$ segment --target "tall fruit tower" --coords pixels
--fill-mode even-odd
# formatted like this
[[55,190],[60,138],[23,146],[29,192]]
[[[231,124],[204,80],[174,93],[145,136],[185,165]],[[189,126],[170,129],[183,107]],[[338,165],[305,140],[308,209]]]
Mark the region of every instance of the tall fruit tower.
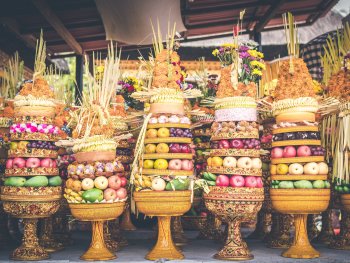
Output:
[[214,50],[213,54],[219,58],[223,65],[221,72],[221,78],[215,100],[215,120],[212,126],[211,148],[210,156],[207,161],[207,178],[210,190],[204,197],[206,207],[223,221],[227,223],[228,232],[224,247],[213,257],[218,259],[229,260],[246,260],[254,258],[241,236],[240,226],[241,222],[254,219],[261,208],[264,197],[264,190],[262,180],[262,164],[260,158],[259,126],[257,122],[257,110],[256,101],[257,88],[256,83],[264,67],[263,54],[257,51],[257,43],[249,42],[238,45],[238,31],[232,43],[224,45],[218,49]]

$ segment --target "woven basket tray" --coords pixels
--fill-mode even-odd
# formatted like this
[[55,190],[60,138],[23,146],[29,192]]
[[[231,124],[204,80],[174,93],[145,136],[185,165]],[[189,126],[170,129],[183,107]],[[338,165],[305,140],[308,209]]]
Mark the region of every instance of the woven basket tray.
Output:
[[146,144],[151,143],[185,143],[190,144],[192,142],[192,138],[180,137],[167,137],[165,138],[148,138],[144,140],[145,145]]
[[260,150],[254,149],[237,149],[231,148],[233,149],[212,149],[210,152],[210,156],[239,156],[256,157],[260,157]]
[[179,170],[171,170],[165,169],[167,170],[151,169],[143,169],[142,172],[143,175],[160,175],[169,176],[169,175],[176,176],[190,176],[194,175],[194,171],[193,170],[189,171]]
[[156,124],[149,124],[147,125],[147,129],[156,128],[177,128],[190,129],[190,124],[178,123],[158,123]]
[[291,132],[308,131],[318,132],[319,130],[318,126],[296,126],[292,127],[289,127],[273,129],[272,133],[275,134]]
[[10,139],[13,141],[24,140],[29,141],[33,140],[48,141],[56,141],[59,139],[59,135],[41,133],[35,132],[37,133],[14,133],[10,134]]
[[207,172],[213,173],[216,174],[226,174],[233,175],[252,176],[262,176],[262,169],[248,168],[238,168],[222,167],[224,166],[219,167],[215,167],[207,166]]
[[271,175],[271,180],[326,180],[328,179],[328,175],[292,175],[288,174],[286,175]]
[[54,176],[59,175],[59,171],[58,168],[50,168],[39,167],[35,168],[15,168],[5,169],[5,177],[14,176],[21,176],[25,177],[30,176],[36,176],[40,175],[47,176]]
[[319,140],[288,140],[284,141],[280,141],[272,142],[272,147],[290,146],[308,145],[320,146],[321,145],[321,141]]
[[289,163],[300,163],[317,162],[322,162],[324,161],[324,157],[322,156],[308,156],[306,157],[301,157],[283,158],[274,158],[276,159],[271,158],[271,162],[272,164]]
[[143,158],[146,159],[160,159],[158,158],[167,159],[192,159],[193,157],[192,153],[186,154],[188,153],[155,153],[151,154],[144,154]]
[[42,149],[38,149],[34,148],[30,149],[24,148],[26,149],[9,149],[8,153],[8,157],[10,158],[21,157],[32,157],[45,158],[49,158],[56,159],[58,156],[58,152],[54,150]]
[[211,140],[217,140],[228,139],[243,138],[241,139],[248,138],[254,138],[258,139],[259,138],[259,134],[258,131],[254,131],[256,132],[238,132],[220,133],[211,137]]

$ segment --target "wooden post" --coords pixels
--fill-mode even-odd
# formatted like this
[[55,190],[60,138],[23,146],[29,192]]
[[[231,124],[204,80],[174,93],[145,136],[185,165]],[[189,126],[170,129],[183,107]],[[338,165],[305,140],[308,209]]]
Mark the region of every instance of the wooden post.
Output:
[[83,86],[83,56],[81,55],[76,55],[76,84],[75,97],[75,101],[76,105],[80,105],[80,102],[82,98]]

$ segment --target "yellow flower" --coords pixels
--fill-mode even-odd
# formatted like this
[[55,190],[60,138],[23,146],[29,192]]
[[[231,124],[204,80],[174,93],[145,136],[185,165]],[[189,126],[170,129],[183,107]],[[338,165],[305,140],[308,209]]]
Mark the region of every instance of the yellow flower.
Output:
[[248,50],[247,52],[251,55],[250,56],[255,57],[259,56],[257,55],[257,51],[255,50]]
[[104,65],[100,65],[96,67],[97,71],[98,72],[102,73],[104,70]]
[[223,47],[228,47],[233,49],[237,48],[237,45],[233,43],[226,43],[221,46]]
[[255,68],[254,70],[253,68],[252,75],[255,75],[262,76],[262,72],[258,69]]
[[259,58],[264,58],[264,54],[261,52],[257,52],[258,59]]
[[216,49],[212,51],[212,53],[215,57],[216,56],[219,54],[219,50],[217,49]]

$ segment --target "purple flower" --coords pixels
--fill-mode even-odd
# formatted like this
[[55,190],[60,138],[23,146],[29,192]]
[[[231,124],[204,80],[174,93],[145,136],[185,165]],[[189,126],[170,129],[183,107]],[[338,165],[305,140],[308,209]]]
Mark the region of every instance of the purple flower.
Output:
[[188,86],[189,89],[192,89],[193,88],[193,84],[189,83]]
[[222,53],[224,52],[224,48],[220,47],[219,52]]
[[245,52],[240,52],[239,54],[240,58],[244,59],[245,58],[250,58],[250,56],[248,52],[244,51]]
[[245,46],[240,46],[239,48],[239,52],[245,52],[249,50],[249,47]]
[[243,66],[244,70],[248,73],[250,73],[250,69],[248,65],[247,64],[243,64]]

